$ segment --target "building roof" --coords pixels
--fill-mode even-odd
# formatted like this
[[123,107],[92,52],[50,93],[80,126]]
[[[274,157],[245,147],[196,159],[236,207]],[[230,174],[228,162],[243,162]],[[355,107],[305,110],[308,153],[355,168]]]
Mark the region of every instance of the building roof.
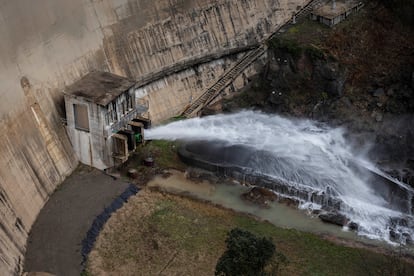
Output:
[[107,106],[110,102],[133,86],[136,83],[131,80],[124,77],[112,74],[107,72],[94,71],[89,73],[73,84],[69,86],[64,90],[64,94],[73,96],[77,97],[81,97],[87,100],[103,106]]
[[320,7],[313,10],[312,13],[315,15],[321,16],[330,19],[336,18],[338,16],[359,5],[359,1],[336,1],[336,5],[335,9],[333,9],[332,2],[329,2],[325,4]]

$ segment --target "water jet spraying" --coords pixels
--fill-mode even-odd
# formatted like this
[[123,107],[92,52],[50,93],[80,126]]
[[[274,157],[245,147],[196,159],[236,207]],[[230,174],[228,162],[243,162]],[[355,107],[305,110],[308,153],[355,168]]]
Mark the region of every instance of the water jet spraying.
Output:
[[237,168],[247,175],[254,175],[278,184],[272,186],[280,196],[293,197],[300,202],[299,208],[316,209],[323,211],[334,211],[344,216],[351,222],[358,225],[358,234],[374,239],[404,243],[414,240],[414,220],[412,214],[413,188],[385,174],[364,156],[356,153],[344,137],[345,130],[341,128],[333,128],[321,123],[304,119],[290,119],[279,116],[250,111],[243,111],[235,114],[208,116],[175,122],[149,130],[146,139],[200,141],[189,145],[186,148],[211,163]]

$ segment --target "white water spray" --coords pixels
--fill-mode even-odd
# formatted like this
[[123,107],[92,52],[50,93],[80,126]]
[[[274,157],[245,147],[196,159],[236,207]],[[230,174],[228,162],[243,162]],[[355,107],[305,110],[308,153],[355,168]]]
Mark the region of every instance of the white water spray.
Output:
[[[370,183],[368,175],[364,178],[360,173],[356,173],[350,164],[359,164],[372,171],[376,170],[375,165],[362,156],[358,156],[344,138],[344,130],[340,128],[331,128],[325,125],[310,120],[288,119],[279,116],[250,111],[244,111],[228,115],[218,115],[175,122],[146,131],[146,139],[224,141],[228,146],[241,145],[255,149],[248,162],[248,166],[257,172],[280,180],[300,190],[311,191],[330,194],[341,201],[340,212],[359,225],[358,233],[373,238],[389,241],[389,234],[392,227],[394,232],[399,231],[401,237],[414,239],[414,231],[411,227],[413,222],[411,214],[411,209],[403,211],[400,205],[391,203],[381,190],[383,187]],[[403,218],[404,223],[393,226],[391,221]],[[302,202],[302,206],[316,206],[307,202]],[[254,154],[254,152],[266,152],[265,159],[262,154]],[[412,196],[412,190],[406,189]]]

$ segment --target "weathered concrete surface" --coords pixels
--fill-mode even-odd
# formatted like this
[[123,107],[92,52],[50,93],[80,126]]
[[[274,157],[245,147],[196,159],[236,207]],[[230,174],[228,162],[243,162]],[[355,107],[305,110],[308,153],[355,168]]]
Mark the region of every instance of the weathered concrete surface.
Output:
[[104,208],[110,205],[114,199],[118,196],[128,187],[128,183],[118,180],[112,178],[95,169],[91,169],[82,166],[61,185],[59,189],[55,192],[40,213],[38,218],[33,226],[28,242],[24,270],[28,272],[47,272],[57,275],[65,276],[66,275],[80,275],[82,256],[81,254],[82,242],[94,219],[103,212]]
[[28,102],[28,109],[12,119],[3,119],[0,129],[0,243],[0,271],[6,275],[18,273],[23,262],[23,257],[28,233],[39,211],[57,186],[72,170],[76,164],[76,160],[71,151],[69,142],[60,122],[49,122],[39,103]]
[[[227,69],[232,67],[245,53],[241,53],[199,65],[191,67],[178,73],[167,76],[138,88],[136,93],[137,97],[141,97],[152,104],[149,105],[149,112],[151,116],[151,120],[156,123],[171,117],[181,114],[190,103],[196,100],[199,95],[215,82]],[[240,76],[235,79],[222,93],[224,95],[229,94],[242,88],[248,83],[250,77],[258,73],[265,63],[264,59],[259,59],[254,63],[247,67]]]
[[[141,0],[38,0],[34,3],[30,0],[0,0],[0,97],[0,145],[0,271],[6,275],[18,273],[21,268],[27,234],[39,211],[58,184],[73,170],[77,162],[59,119],[63,114],[62,89],[93,69],[110,72],[132,78],[137,79],[191,62],[195,64],[205,56],[223,53],[232,49],[255,44],[278,26],[289,19],[298,6],[302,6],[309,0],[161,0],[157,1]],[[155,103],[163,102],[163,93],[170,93],[172,89],[166,89],[153,97]],[[157,117],[158,121],[164,119],[172,113],[159,109]],[[170,103],[178,106],[162,105],[164,109],[181,107],[183,102],[177,100]],[[175,98],[187,101],[187,92]],[[193,91],[195,97],[204,90]]]
[[[245,0],[241,1],[183,0],[138,1],[130,0],[107,0],[99,1],[77,0],[73,1],[57,0],[38,0],[35,5],[29,0],[4,1],[0,1],[0,33],[2,40],[0,47],[0,69],[1,95],[9,95],[0,104],[2,114],[21,109],[24,96],[19,85],[21,76],[26,75],[32,84],[60,88],[72,82],[92,69],[109,70],[114,73],[135,78],[164,68],[180,61],[199,58],[205,55],[255,43],[272,32],[276,27],[286,21],[296,9],[308,1],[304,0],[289,1],[285,0]],[[53,89],[42,96],[57,97],[60,93],[59,89]]]

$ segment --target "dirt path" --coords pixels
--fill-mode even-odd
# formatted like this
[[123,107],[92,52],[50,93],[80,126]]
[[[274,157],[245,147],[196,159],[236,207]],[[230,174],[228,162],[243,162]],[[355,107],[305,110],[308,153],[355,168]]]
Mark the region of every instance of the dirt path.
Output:
[[100,214],[110,203],[128,187],[128,183],[120,180],[115,180],[99,171],[85,167],[81,167],[74,172],[57,190],[52,196],[42,210],[32,228],[28,241],[24,270],[30,272],[47,272],[61,276],[70,275],[80,275],[82,258],[81,253],[82,241],[96,216]]

